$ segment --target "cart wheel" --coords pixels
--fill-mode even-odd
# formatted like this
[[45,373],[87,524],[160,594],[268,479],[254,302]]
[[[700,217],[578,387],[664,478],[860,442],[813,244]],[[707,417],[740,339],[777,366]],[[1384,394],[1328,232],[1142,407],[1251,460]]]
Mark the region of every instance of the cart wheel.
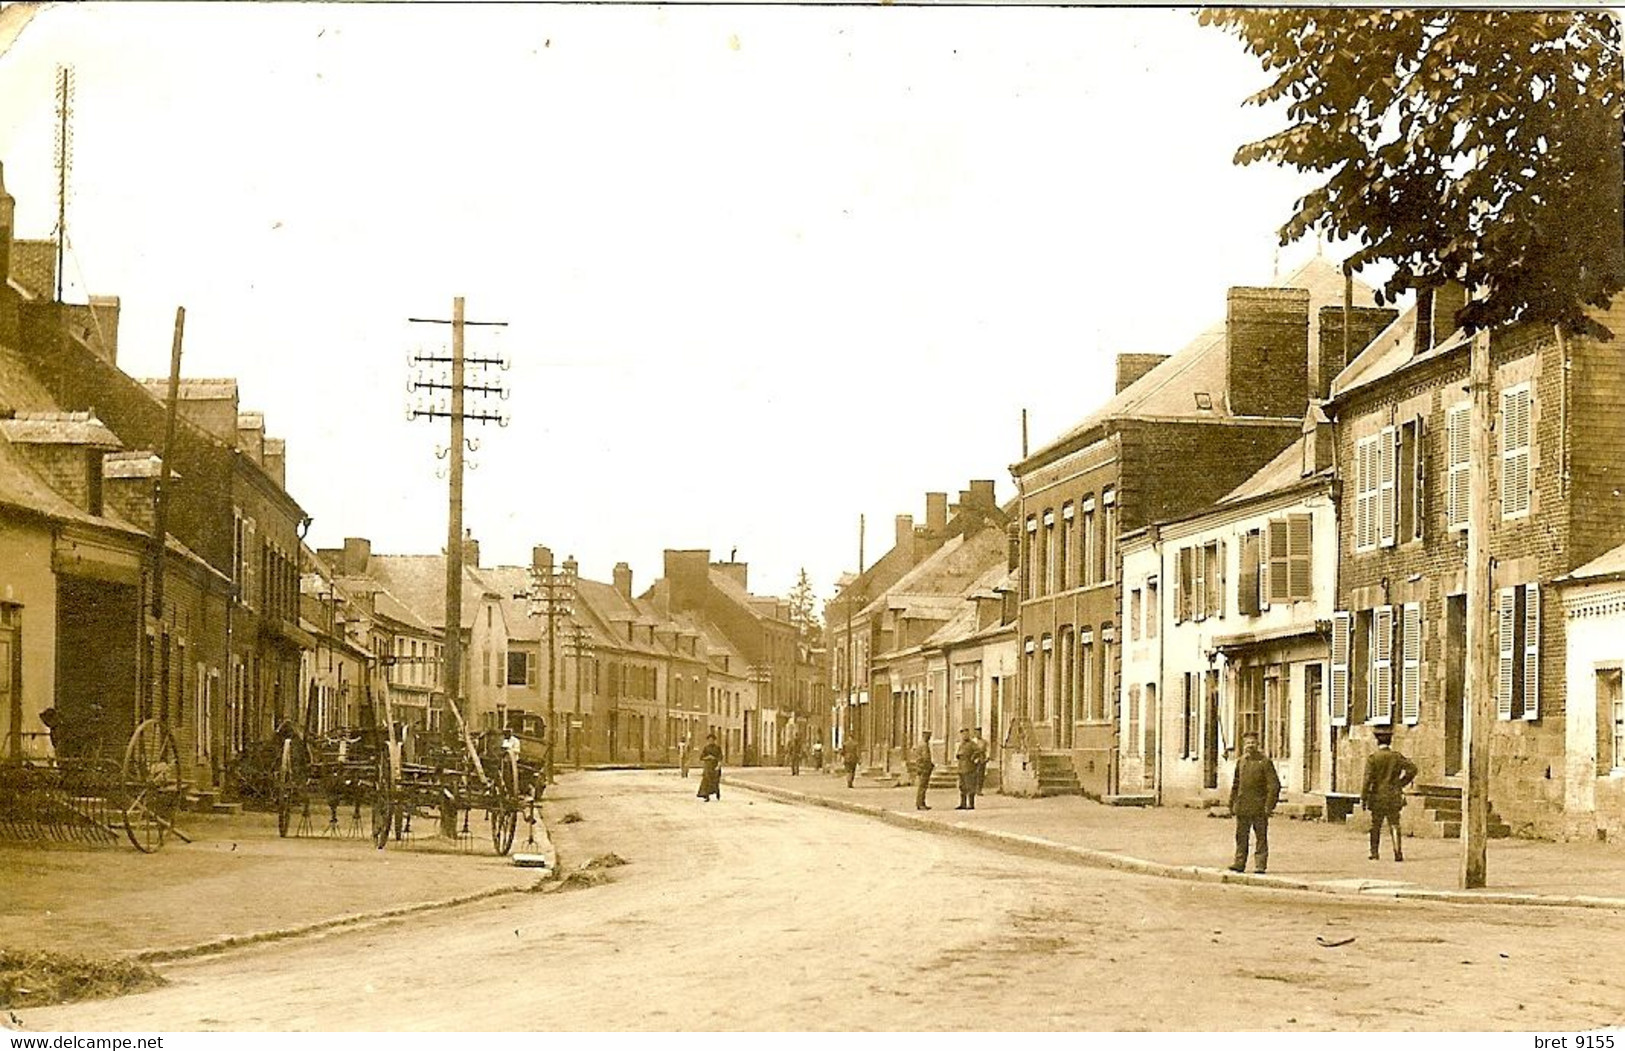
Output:
[[274,796],[277,812],[277,824],[279,836],[285,838],[288,834],[294,802],[294,773],[293,766],[292,739],[284,739],[282,746],[282,754],[274,785]]
[[504,800],[494,809],[487,813],[494,849],[498,856],[506,856],[512,848],[515,839],[518,816],[518,812]]
[[129,794],[124,809],[124,827],[130,842],[143,853],[153,853],[162,847],[178,810],[182,793],[178,752],[173,737],[159,720],[146,720],[137,727],[127,746],[121,773],[123,788]]

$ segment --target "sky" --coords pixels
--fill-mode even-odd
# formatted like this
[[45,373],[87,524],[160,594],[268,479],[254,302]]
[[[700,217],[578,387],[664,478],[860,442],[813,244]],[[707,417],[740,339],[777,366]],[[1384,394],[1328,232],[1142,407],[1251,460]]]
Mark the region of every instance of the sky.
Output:
[[469,331],[468,352],[508,357],[506,426],[475,426],[464,516],[487,565],[525,563],[535,543],[575,557],[594,580],[629,562],[639,592],[660,574],[664,548],[702,548],[749,563],[752,592],[785,595],[804,568],[821,598],[857,563],[859,516],[867,520],[866,562],[885,553],[898,513],[924,520],[926,491],[960,492],[971,479],[993,479],[1008,500],[1026,409],[1033,449],[1056,437],[1111,395],[1117,352],[1172,352],[1223,315],[1227,286],[1268,283],[1319,250],[1313,243],[1278,249],[1275,232],[1310,182],[1292,171],[1231,164],[1236,148],[1279,127],[1281,114],[1241,105],[1266,78],[1233,37],[1198,25],[1193,11],[1078,8],[121,3],[45,7],[0,58],[0,157],[21,237],[50,237],[55,223],[54,68],[70,62],[76,75],[67,298],[121,296],[120,365],[137,377],[166,374],[175,308],[185,306],[184,375],[237,377],[242,403],[288,444],[287,487],[310,515],[316,547],[361,535],[383,553],[439,552],[446,542],[445,422],[408,421],[410,354],[446,352],[448,330],[406,319],[450,316],[453,296],[465,296],[468,318],[508,323]]

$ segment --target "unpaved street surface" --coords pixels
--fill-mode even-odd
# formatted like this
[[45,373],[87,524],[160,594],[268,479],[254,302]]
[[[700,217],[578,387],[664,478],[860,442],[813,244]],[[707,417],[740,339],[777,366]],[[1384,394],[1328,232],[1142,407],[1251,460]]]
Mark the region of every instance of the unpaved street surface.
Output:
[[169,1030],[218,1029],[778,1030],[1273,1029],[1569,1030],[1625,1023],[1625,971],[1597,963],[1625,951],[1625,917],[1606,911],[1399,903],[1163,881],[1010,854],[953,837],[906,830],[859,816],[784,804],[725,786],[722,801],[704,804],[672,772],[572,774],[549,793],[548,818],[565,869],[610,850],[630,861],[597,887],[507,898],[368,928],[166,966],[171,986],[148,994],[24,1013],[28,1028]]

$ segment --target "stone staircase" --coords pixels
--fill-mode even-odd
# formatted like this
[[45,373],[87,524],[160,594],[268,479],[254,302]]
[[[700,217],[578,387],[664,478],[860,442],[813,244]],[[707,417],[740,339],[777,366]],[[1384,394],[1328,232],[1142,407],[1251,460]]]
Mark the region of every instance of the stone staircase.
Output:
[[1034,757],[1038,786],[1038,796],[1045,797],[1064,795],[1082,795],[1082,789],[1077,777],[1069,754],[1039,752]]
[[[1463,816],[1462,811],[1462,791],[1457,785],[1417,784],[1411,787],[1409,803],[1419,804],[1423,820],[1406,822],[1407,831],[1414,836],[1425,838],[1460,839]],[[1492,802],[1489,815],[1488,838],[1499,839],[1511,837],[1511,828],[1496,814]]]

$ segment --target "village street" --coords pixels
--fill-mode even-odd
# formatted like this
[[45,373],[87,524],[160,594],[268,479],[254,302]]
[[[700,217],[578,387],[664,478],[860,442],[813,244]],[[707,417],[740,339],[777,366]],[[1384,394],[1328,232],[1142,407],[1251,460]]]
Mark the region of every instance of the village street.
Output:
[[1571,1030],[1621,1023],[1625,980],[1616,969],[1586,966],[1596,947],[1625,941],[1625,916],[1612,911],[1396,902],[1167,881],[1038,859],[824,809],[791,805],[726,784],[722,800],[703,804],[674,772],[568,774],[548,797],[548,821],[565,870],[611,851],[628,861],[597,886],[517,895],[378,925],[165,966],[169,987],[143,995],[22,1012],[28,1029],[121,1030],[368,1030],[419,1029],[619,1030],[1268,1029]]

